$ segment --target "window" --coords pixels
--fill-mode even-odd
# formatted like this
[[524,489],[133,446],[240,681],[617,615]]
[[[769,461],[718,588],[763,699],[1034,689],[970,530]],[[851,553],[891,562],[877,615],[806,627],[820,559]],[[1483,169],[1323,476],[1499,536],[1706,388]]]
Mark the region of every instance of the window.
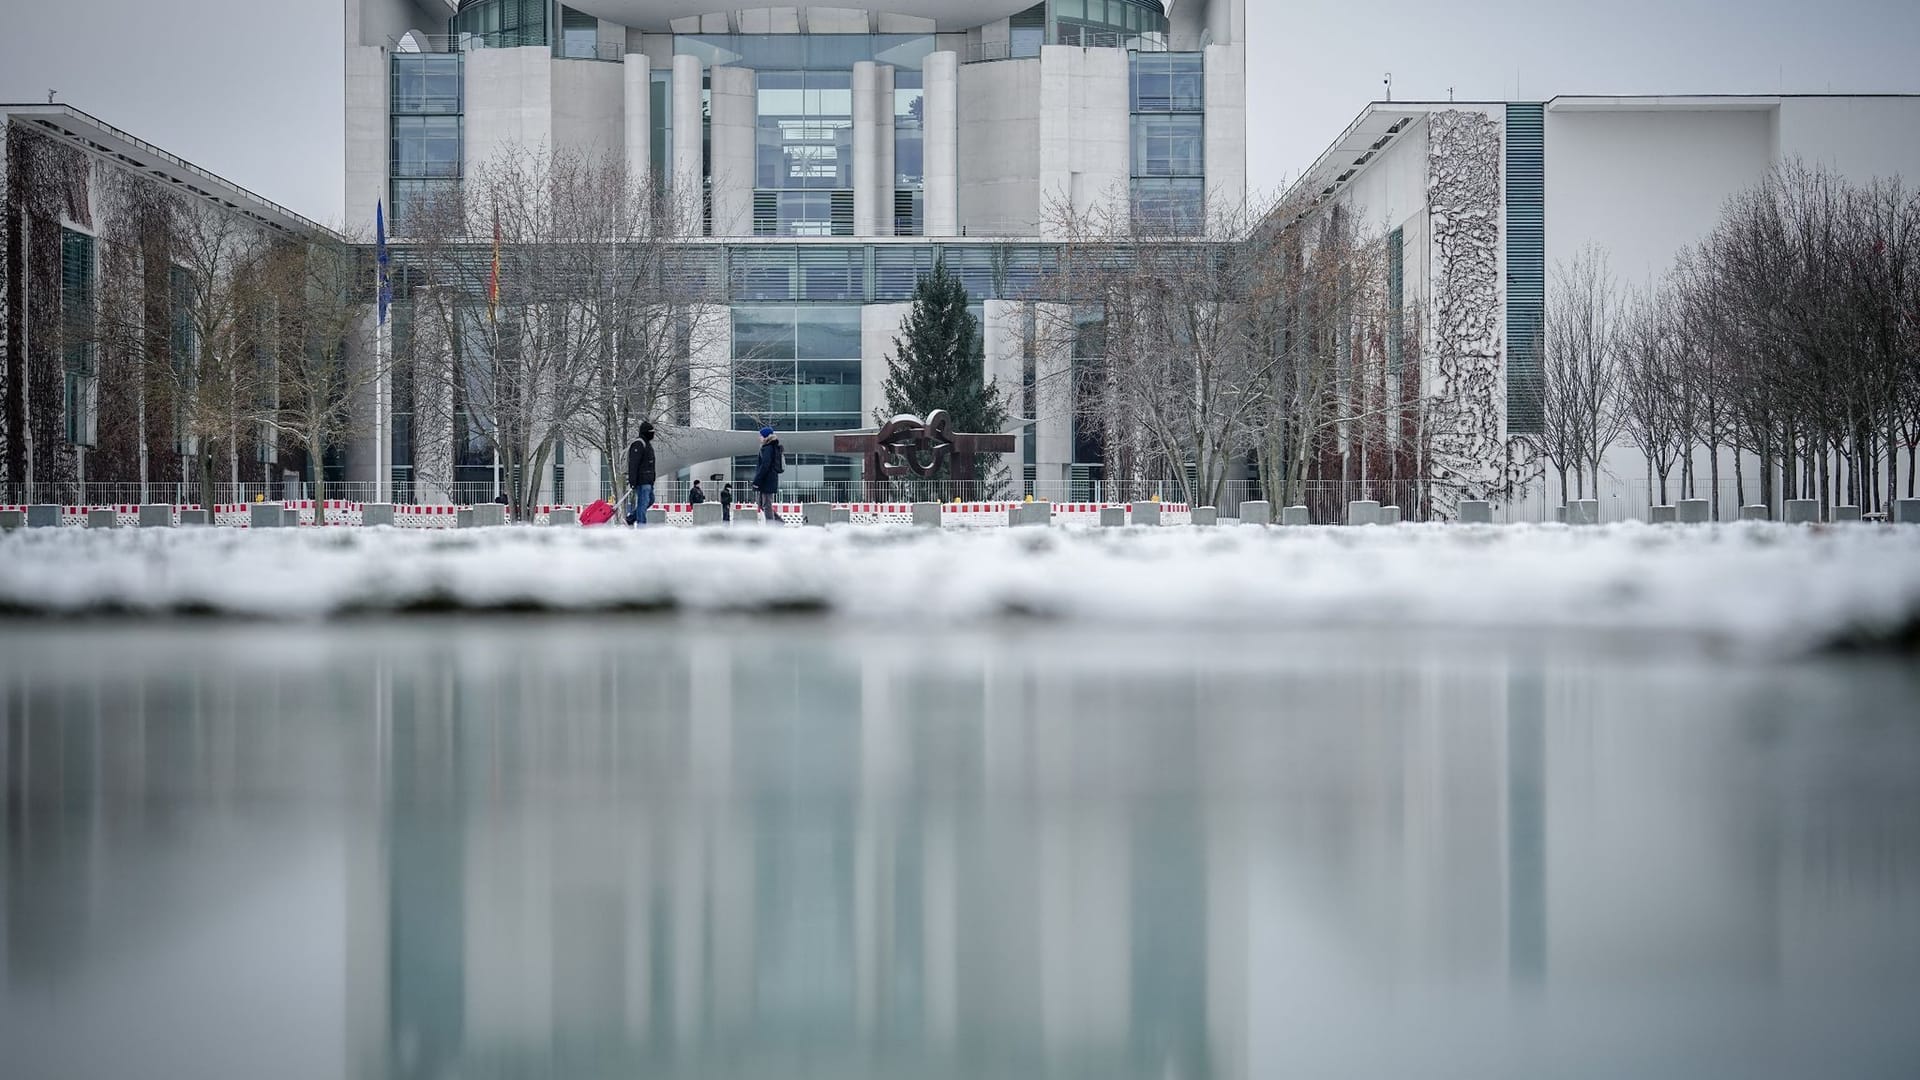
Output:
[[67,442],[77,446],[92,446],[95,434],[97,393],[95,285],[96,265],[95,238],[85,233],[65,228],[61,229],[61,317],[64,382],[63,404]]
[[453,18],[454,29],[457,34],[473,36],[482,47],[544,46],[549,44],[548,22],[551,0],[470,0]]
[[1197,53],[1135,53],[1132,58],[1132,110],[1136,113],[1177,112],[1202,112],[1205,104],[1204,57]]
[[597,17],[563,6],[561,22],[561,55],[566,58],[585,59],[595,59],[599,56],[598,25]]
[[801,305],[797,306],[743,306],[734,308],[734,402],[736,427],[749,430],[767,423],[790,430],[834,430],[861,426],[861,308],[854,306]]
[[1386,348],[1389,372],[1400,374],[1402,360],[1404,325],[1404,237],[1402,228],[1396,228],[1388,233],[1386,259],[1387,311],[1388,316]]
[[1203,120],[1200,116],[1170,115],[1138,115],[1133,118],[1133,177],[1199,177],[1204,175],[1204,153]]
[[1199,229],[1203,222],[1204,200],[1204,180],[1197,178],[1160,179],[1142,178],[1132,181],[1133,210],[1136,228],[1145,233],[1190,233]]
[[438,200],[443,200],[459,194],[461,187],[459,180],[425,180],[400,178],[391,182],[392,191],[390,200],[393,235],[401,235],[402,228],[412,228],[418,223],[419,215]]
[[392,63],[392,112],[396,114],[418,115],[427,114],[457,114],[463,111],[462,87],[463,55],[458,53],[411,53],[394,55]]
[[1030,58],[1039,56],[1045,39],[1046,6],[1043,2],[1010,17],[1010,40],[1009,55],[1014,58]]
[[1158,0],[1055,0],[1054,7],[1058,43],[1095,47],[1124,47],[1142,35],[1164,35],[1168,23]]
[[461,174],[461,122],[457,116],[394,116],[392,120],[392,141],[391,162],[392,176],[400,178],[458,178]]

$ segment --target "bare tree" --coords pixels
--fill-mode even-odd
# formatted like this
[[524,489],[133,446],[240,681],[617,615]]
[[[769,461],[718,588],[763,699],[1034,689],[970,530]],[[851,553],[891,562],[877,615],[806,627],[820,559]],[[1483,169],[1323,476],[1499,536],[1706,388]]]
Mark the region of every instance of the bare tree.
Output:
[[182,202],[175,218],[174,261],[185,271],[175,279],[182,324],[178,349],[150,358],[160,369],[156,381],[174,418],[184,458],[192,464],[203,500],[213,501],[216,463],[225,458],[229,484],[240,483],[239,450],[265,393],[259,353],[268,326],[258,303],[259,276],[269,256],[269,247],[257,229],[230,214],[196,201]]
[[1578,496],[1584,499],[1589,474],[1597,494],[1603,457],[1623,432],[1619,351],[1621,306],[1620,290],[1611,275],[1604,252],[1590,245],[1575,256],[1574,262],[1557,267],[1547,308],[1544,330],[1547,426],[1562,425],[1564,437],[1550,450],[1561,473],[1564,499],[1566,463],[1572,463]]
[[1620,339],[1620,414],[1626,431],[1645,455],[1649,493],[1656,492],[1658,504],[1667,505],[1669,477],[1682,451],[1686,404],[1679,390],[1682,380],[1680,351],[1672,333],[1670,314],[1659,298],[1649,293],[1635,297],[1623,322]]

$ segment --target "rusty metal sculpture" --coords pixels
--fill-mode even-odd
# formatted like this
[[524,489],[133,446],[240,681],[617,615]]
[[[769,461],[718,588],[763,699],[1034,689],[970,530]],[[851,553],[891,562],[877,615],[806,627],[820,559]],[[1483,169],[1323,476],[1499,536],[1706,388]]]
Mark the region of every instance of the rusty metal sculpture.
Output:
[[910,415],[896,416],[873,434],[835,436],[834,452],[864,455],[866,480],[870,499],[884,502],[887,482],[911,476],[930,480],[944,468],[957,484],[972,484],[976,479],[976,455],[1014,452],[1018,443],[1013,435],[952,432],[950,418],[945,410],[934,410],[924,420]]

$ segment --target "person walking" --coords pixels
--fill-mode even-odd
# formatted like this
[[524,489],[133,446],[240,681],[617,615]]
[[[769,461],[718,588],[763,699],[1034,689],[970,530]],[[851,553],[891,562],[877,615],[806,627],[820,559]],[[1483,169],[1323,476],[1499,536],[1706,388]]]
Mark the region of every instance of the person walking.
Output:
[[695,479],[692,483],[692,485],[689,495],[689,505],[699,505],[706,502],[706,496],[702,488],[699,480]]
[[730,523],[733,499],[733,489],[731,483],[727,482],[723,486],[720,494],[720,498],[723,514],[723,523]]
[[784,451],[773,428],[769,426],[759,430],[762,440],[752,486],[757,493],[757,502],[765,521],[770,524],[784,524],[783,520],[777,513],[774,501],[779,489],[779,476],[784,470]]
[[627,478],[633,494],[633,510],[629,519],[635,527],[643,527],[647,522],[647,512],[653,504],[654,483],[656,475],[656,458],[652,445],[655,429],[649,421],[642,421],[638,430],[638,437],[629,445],[627,453]]

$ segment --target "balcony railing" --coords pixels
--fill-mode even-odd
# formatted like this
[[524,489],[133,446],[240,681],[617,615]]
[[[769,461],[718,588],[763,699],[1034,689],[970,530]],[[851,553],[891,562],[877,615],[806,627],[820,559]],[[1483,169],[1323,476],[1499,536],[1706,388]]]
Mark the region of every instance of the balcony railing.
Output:
[[[1093,48],[1122,49],[1133,52],[1202,52],[1211,41],[1211,32],[1198,35],[1138,34],[1118,32],[1081,31],[1056,44]],[[1007,40],[969,43],[964,56],[964,62],[973,63],[1037,57],[1038,53],[1031,42],[1020,42],[1022,51],[1015,53],[1015,42]]]
[[[484,36],[475,34],[435,35],[410,33],[402,37],[389,39],[388,47],[391,52],[402,54],[423,54],[473,52],[491,48],[524,46],[491,46]],[[623,62],[627,50],[625,42],[596,42],[591,48],[577,43],[565,45],[555,52],[556,58]]]

